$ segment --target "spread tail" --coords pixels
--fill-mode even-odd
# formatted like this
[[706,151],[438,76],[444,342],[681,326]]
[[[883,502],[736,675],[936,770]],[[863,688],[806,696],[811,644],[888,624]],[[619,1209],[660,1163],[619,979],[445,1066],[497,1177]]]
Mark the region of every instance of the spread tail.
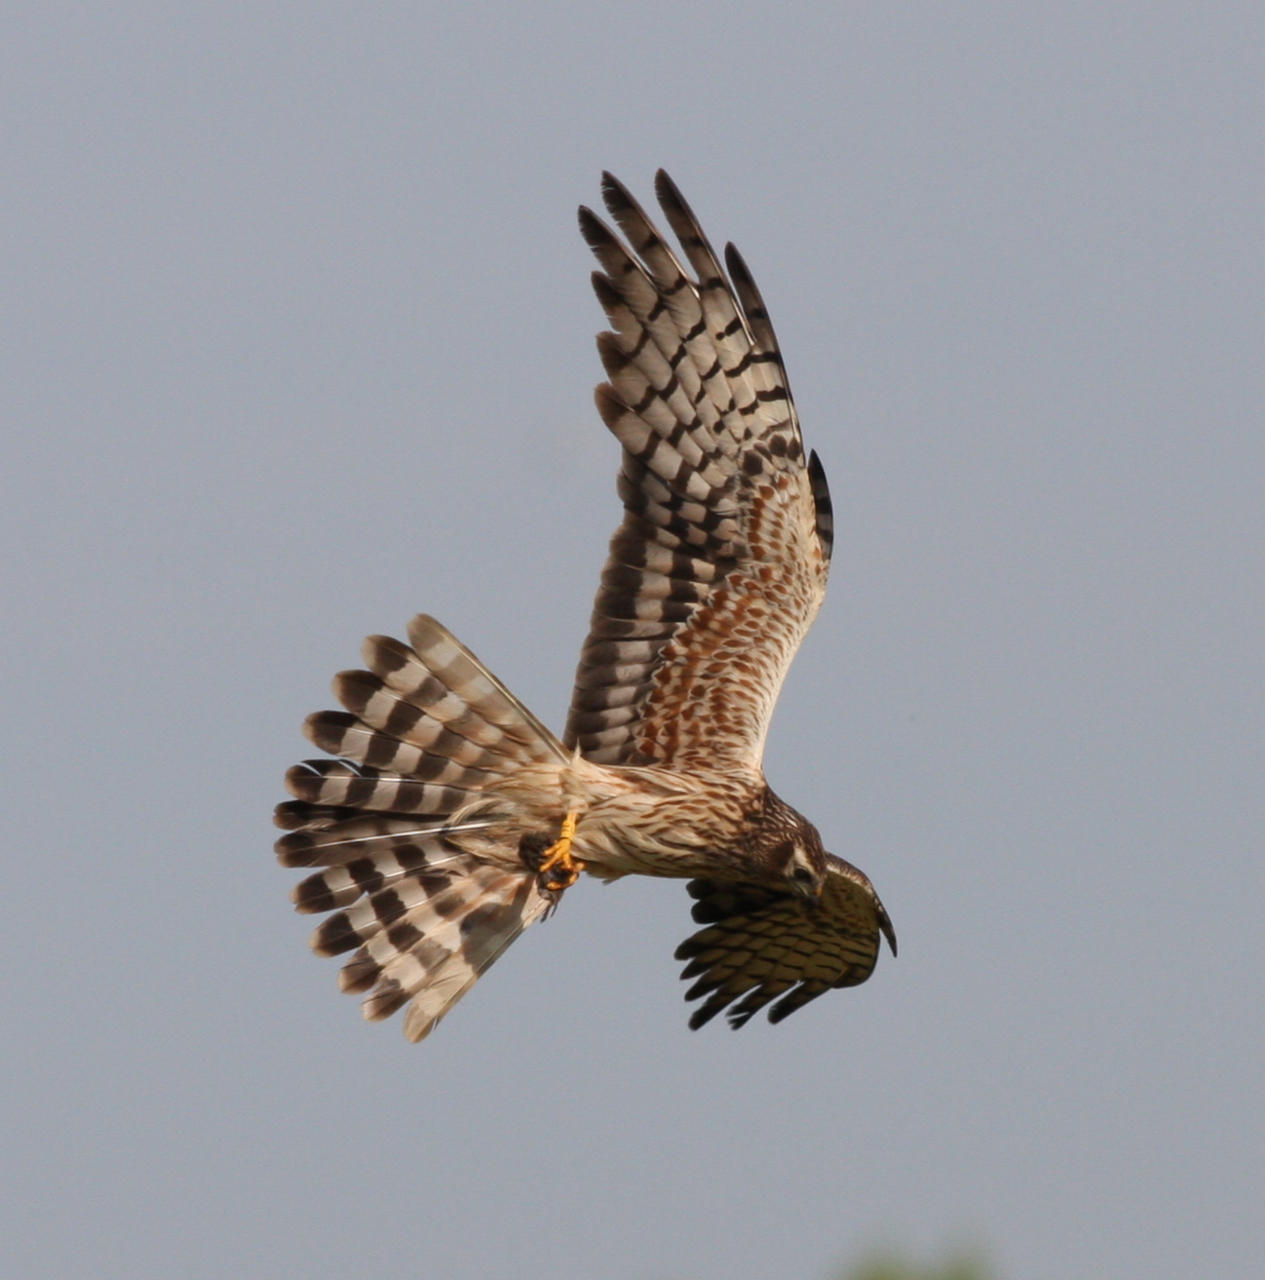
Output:
[[485,791],[527,765],[565,762],[569,755],[555,737],[459,642],[435,620],[421,614],[409,626],[410,647],[386,637],[369,637],[361,650],[368,670],[342,672],[333,683],[344,712],[320,712],[308,718],[304,730],[316,746],[340,758],[306,761],[289,770],[285,781],[295,799],[277,807],[275,823],[288,831],[275,845],[283,866],[321,868],[292,891],[296,909],[307,914],[334,911],[317,929],[310,944],[319,955],[351,954],[339,976],[343,991],[365,992],[364,1017],[380,1021],[407,1004],[404,1029],[410,1041],[421,1040],[514,939],[556,901],[518,856],[519,832],[509,830],[504,819],[480,811]]

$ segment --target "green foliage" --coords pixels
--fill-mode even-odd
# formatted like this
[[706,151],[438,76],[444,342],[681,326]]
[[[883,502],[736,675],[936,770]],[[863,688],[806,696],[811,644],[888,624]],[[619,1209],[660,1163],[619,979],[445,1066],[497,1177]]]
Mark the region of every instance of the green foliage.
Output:
[[959,1253],[950,1255],[940,1262],[927,1265],[921,1265],[898,1255],[876,1254],[864,1260],[846,1272],[840,1280],[990,1280],[991,1272],[977,1255]]

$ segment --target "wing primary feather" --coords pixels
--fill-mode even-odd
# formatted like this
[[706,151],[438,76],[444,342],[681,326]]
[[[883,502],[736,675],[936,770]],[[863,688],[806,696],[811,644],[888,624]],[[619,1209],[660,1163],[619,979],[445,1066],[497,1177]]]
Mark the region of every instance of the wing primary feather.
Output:
[[[612,624],[654,628],[634,662],[605,660],[609,650],[593,643],[583,649],[564,742],[598,764],[686,764],[693,759],[727,759],[758,767],[777,691],[824,594],[830,535],[828,492],[821,473],[815,490],[772,325],[746,262],[732,245],[726,248],[727,271],[671,177],[661,170],[654,184],[659,203],[682,249],[680,258],[626,187],[610,174],[603,174],[602,198],[618,232],[586,206],[579,211],[580,230],[600,263],[593,285],[612,328],[597,343],[609,379],[594,394],[601,417],[624,449],[617,486],[625,508],[593,609],[590,639],[608,638]],[[705,567],[664,574],[657,568],[662,549]]]
[[808,473],[811,491],[816,513],[816,530],[824,559],[828,564],[832,555],[834,536],[833,507],[826,475],[816,450],[810,452],[808,464]]
[[749,268],[736,246],[731,242],[725,246],[725,260],[729,275],[750,328],[759,346],[768,351],[778,351],[778,342],[767,309]]
[[[733,291],[722,265],[693,211],[674,182],[664,169],[659,169],[656,174],[655,187],[658,199],[691,264],[699,276],[699,286],[701,290],[719,287],[731,295]],[[745,317],[739,309],[737,315],[753,344],[754,338]]]

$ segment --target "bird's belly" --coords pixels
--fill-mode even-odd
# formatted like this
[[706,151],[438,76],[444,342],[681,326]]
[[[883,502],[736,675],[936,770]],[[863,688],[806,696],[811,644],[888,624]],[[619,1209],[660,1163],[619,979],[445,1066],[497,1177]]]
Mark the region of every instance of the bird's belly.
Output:
[[598,819],[587,823],[582,820],[577,831],[573,850],[590,872],[601,878],[615,878],[630,874],[682,878],[712,874],[723,861],[723,855],[718,859],[714,844],[700,843],[697,831],[660,822]]
[[561,779],[559,802],[578,817],[572,851],[597,877],[614,878],[630,874],[685,878],[719,873],[732,875],[740,860],[751,797],[764,788],[762,775],[731,770],[720,772],[696,769],[687,774],[656,768],[612,768],[575,760]]

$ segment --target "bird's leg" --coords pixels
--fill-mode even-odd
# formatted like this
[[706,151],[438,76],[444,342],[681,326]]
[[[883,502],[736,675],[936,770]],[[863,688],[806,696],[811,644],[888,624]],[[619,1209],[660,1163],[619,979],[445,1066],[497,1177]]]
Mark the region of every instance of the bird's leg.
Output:
[[538,870],[543,888],[552,891],[563,890],[570,887],[578,880],[580,872],[584,869],[584,863],[571,855],[571,847],[575,833],[578,815],[577,811],[569,811],[563,819],[559,839],[545,851]]

